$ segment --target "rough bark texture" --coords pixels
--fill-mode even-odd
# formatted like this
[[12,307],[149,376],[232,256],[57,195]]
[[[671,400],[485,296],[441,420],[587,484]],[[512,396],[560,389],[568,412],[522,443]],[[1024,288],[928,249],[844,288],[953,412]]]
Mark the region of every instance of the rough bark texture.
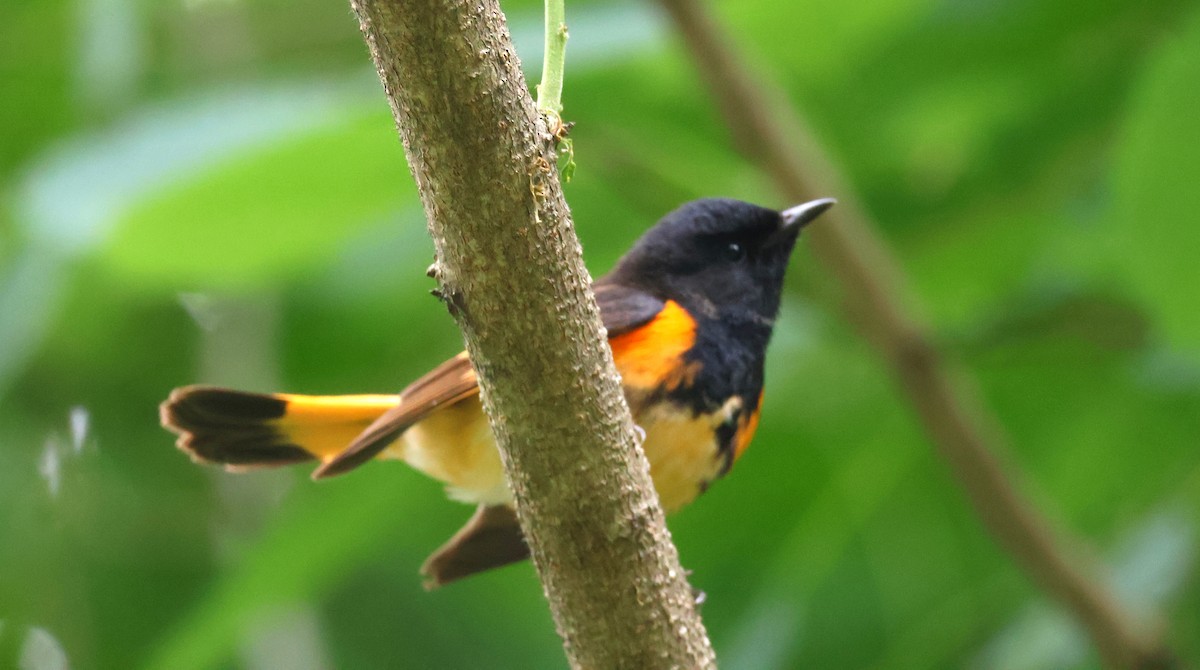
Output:
[[1157,635],[1156,627],[1139,625],[1117,602],[1103,582],[1089,575],[1090,558],[1079,541],[1064,541],[1013,483],[995,455],[1005,444],[1004,432],[982,404],[971,380],[935,347],[929,326],[923,321],[908,280],[883,241],[877,235],[849,185],[819,147],[801,119],[783,103],[783,93],[755,79],[698,0],[660,0],[676,24],[741,151],[756,162],[787,197],[796,202],[820,195],[836,196],[841,204],[826,216],[827,221],[806,233],[815,251],[840,282],[850,316],[866,339],[882,354],[924,424],[925,429],[960,482],[986,527],[1036,584],[1065,606],[1087,629],[1109,668],[1174,668],[1174,656]]
[[519,516],[572,666],[584,668],[711,667],[713,654],[673,547],[626,407],[558,179],[550,136],[530,97],[500,8],[496,0],[351,0],[382,80],[426,211],[439,258],[431,270],[441,284],[440,294],[462,329],[517,503]]

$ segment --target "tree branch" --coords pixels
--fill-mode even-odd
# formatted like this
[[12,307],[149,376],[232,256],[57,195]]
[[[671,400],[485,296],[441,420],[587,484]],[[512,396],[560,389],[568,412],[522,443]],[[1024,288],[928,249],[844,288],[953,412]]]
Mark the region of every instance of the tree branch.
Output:
[[925,429],[960,482],[985,526],[1035,583],[1070,610],[1086,628],[1108,666],[1115,668],[1156,668],[1172,666],[1173,654],[1149,627],[1138,627],[1103,584],[1075,566],[1087,561],[1065,548],[1083,546],[1077,539],[1062,540],[1020,492],[995,456],[1005,441],[1002,430],[984,407],[971,380],[934,346],[929,325],[915,315],[916,300],[898,263],[880,238],[846,180],[831,163],[801,118],[785,104],[782,92],[756,80],[697,0],[661,0],[677,27],[741,151],[756,162],[790,201],[801,201],[816,194],[835,195],[841,204],[826,217],[832,219],[808,232],[810,243],[842,285],[849,314],[865,338],[882,354],[924,424]]
[[463,332],[528,543],[573,667],[608,668],[712,667],[713,654],[664,521],[621,389],[556,172],[553,139],[530,97],[497,0],[351,0],[383,83],[427,214],[438,255],[434,270],[443,297]]

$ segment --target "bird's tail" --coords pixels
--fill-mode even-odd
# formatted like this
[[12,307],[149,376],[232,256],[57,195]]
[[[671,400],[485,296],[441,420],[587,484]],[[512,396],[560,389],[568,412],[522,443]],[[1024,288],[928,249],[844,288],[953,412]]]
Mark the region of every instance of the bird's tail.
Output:
[[309,396],[282,394],[258,394],[207,386],[189,386],[175,389],[160,408],[161,424],[179,435],[177,445],[196,461],[221,464],[233,471],[269,466],[277,466],[312,460],[328,462],[353,442],[356,437],[384,412],[397,406],[400,400],[398,395]]

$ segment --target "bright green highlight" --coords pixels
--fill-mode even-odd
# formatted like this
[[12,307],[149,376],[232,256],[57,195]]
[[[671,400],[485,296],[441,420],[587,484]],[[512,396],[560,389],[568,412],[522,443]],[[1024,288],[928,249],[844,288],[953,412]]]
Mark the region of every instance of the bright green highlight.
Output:
[[545,0],[545,44],[542,81],[537,87],[538,107],[541,112],[550,116],[552,120],[560,121],[562,109],[561,101],[564,77],[565,61],[565,50],[568,34],[565,18],[564,0]]

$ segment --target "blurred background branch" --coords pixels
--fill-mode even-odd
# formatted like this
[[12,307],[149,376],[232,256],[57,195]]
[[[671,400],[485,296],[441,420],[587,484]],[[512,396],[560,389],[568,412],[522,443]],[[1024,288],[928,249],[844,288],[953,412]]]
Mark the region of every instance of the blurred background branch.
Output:
[[1093,552],[1081,540],[1058,533],[1021,492],[1016,467],[1002,467],[996,454],[1006,447],[1002,428],[980,401],[972,379],[936,346],[930,327],[918,315],[919,305],[897,260],[880,237],[848,180],[841,175],[800,116],[761,72],[757,78],[700,0],[661,0],[676,26],[741,152],[767,174],[789,203],[834,195],[841,203],[825,225],[815,226],[807,235],[817,254],[842,284],[844,307],[863,335],[879,351],[922,420],[929,436],[955,475],[983,523],[1029,576],[1085,625],[1109,668],[1153,669],[1175,667],[1174,656],[1163,642],[1158,621],[1140,622],[1122,608],[1103,580],[1094,575]]

